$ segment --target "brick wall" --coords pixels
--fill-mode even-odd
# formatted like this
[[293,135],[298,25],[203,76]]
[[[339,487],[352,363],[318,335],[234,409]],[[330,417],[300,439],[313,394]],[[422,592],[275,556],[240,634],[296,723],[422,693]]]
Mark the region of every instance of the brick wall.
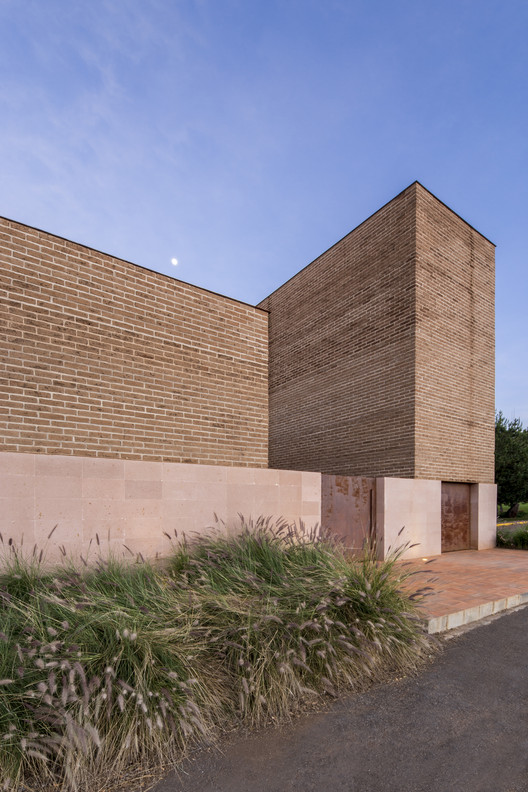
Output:
[[270,466],[345,475],[413,477],[414,473],[414,437],[415,275],[416,201],[415,188],[411,187],[385,206],[263,301],[260,305],[270,311]]
[[436,478],[451,481],[492,483],[494,479],[494,247],[490,242],[422,187],[417,184],[416,369],[416,478]]
[[0,411],[1,418],[0,451],[12,451],[263,467],[267,465],[267,314],[263,311],[14,222],[0,218],[0,292],[2,333]]
[[414,183],[261,303],[270,313],[270,466],[342,475],[413,478],[493,482],[494,448],[494,246],[421,186]]

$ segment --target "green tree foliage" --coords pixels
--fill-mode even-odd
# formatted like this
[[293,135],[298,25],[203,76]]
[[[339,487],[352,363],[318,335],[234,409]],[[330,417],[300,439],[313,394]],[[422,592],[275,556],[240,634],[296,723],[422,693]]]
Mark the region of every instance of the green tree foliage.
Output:
[[498,412],[495,423],[495,475],[498,488],[498,504],[507,505],[513,517],[519,502],[528,501],[528,429],[524,429],[520,419],[507,420],[502,413]]

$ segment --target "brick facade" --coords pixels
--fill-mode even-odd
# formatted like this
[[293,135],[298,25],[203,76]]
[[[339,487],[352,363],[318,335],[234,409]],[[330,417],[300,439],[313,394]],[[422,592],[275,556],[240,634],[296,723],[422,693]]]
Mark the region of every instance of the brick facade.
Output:
[[415,422],[416,444],[415,477],[450,481],[490,483],[494,481],[494,414],[495,326],[494,303],[495,265],[494,245],[422,187],[417,185],[417,194],[416,353],[416,408]]
[[0,218],[0,293],[3,346],[0,363],[2,386],[0,394],[0,451],[26,452],[260,467],[267,466],[267,312],[181,282],[18,223]]
[[415,303],[414,276],[416,265],[415,192],[409,189],[388,204],[259,304],[269,310],[270,362],[270,466],[319,471],[329,474],[375,476],[394,475],[411,478],[414,474],[414,411]]
[[416,182],[259,304],[270,311],[270,466],[322,472],[328,474],[401,477],[474,482],[493,482],[494,470],[494,246]]
[[[494,246],[425,189],[415,182],[262,302],[258,309],[0,217],[0,279],[3,331],[0,451],[255,467],[269,467],[346,476],[417,478],[469,482],[492,482],[494,477]],[[269,461],[268,456],[268,319],[269,323]]]

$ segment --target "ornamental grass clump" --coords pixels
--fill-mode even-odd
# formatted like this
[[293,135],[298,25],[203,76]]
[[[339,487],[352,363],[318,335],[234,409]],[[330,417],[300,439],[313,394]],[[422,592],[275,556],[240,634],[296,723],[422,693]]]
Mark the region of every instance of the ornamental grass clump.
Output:
[[133,764],[167,762],[176,759],[191,741],[209,739],[218,726],[218,718],[229,696],[223,691],[224,675],[212,665],[203,636],[194,629],[199,616],[191,601],[184,601],[174,582],[146,563],[130,566],[100,561],[96,567],[83,573],[68,567],[48,573],[15,557],[0,577],[0,784],[16,786],[35,777],[61,783],[65,789],[93,789],[96,782]]
[[508,530],[507,528],[499,529],[497,532],[497,546],[500,547],[528,550],[528,525],[524,525],[512,530]]
[[343,688],[360,688],[392,671],[410,671],[416,668],[431,646],[416,612],[416,607],[401,587],[406,573],[395,571],[395,563],[401,552],[382,562],[377,562],[372,551],[366,550],[359,559],[348,556],[334,544],[317,533],[308,535],[300,529],[283,523],[272,524],[261,518],[255,523],[243,524],[242,533],[228,540],[220,536],[201,539],[189,554],[185,549],[174,556],[171,566],[173,578],[183,587],[189,587],[201,601],[211,652],[230,676],[229,687],[240,716],[251,724],[290,715],[305,698],[329,694],[334,696]]
[[358,688],[393,671],[413,671],[431,648],[392,560],[378,564],[368,552],[358,559],[350,558],[319,535],[260,518],[255,524],[242,521],[241,533],[232,537],[216,535],[176,547],[164,567],[142,562],[128,565],[100,558],[94,566],[79,569],[65,562],[59,569],[46,569],[34,558],[25,561],[11,545],[0,574],[0,788],[31,783],[32,777],[66,789],[92,790],[131,766],[177,763],[189,745],[213,740],[224,728],[243,721],[249,725],[290,716],[301,704],[322,696],[336,696],[342,689]]

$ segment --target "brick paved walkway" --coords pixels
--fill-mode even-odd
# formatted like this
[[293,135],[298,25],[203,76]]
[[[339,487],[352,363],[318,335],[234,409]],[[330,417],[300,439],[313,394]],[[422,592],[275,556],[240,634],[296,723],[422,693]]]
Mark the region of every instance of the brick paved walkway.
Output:
[[493,548],[489,550],[453,552],[429,557],[426,561],[422,559],[400,562],[407,569],[417,573],[411,578],[414,587],[430,586],[433,590],[428,593],[421,607],[428,624],[429,633],[442,632],[485,617],[503,610],[528,602],[528,551]]

